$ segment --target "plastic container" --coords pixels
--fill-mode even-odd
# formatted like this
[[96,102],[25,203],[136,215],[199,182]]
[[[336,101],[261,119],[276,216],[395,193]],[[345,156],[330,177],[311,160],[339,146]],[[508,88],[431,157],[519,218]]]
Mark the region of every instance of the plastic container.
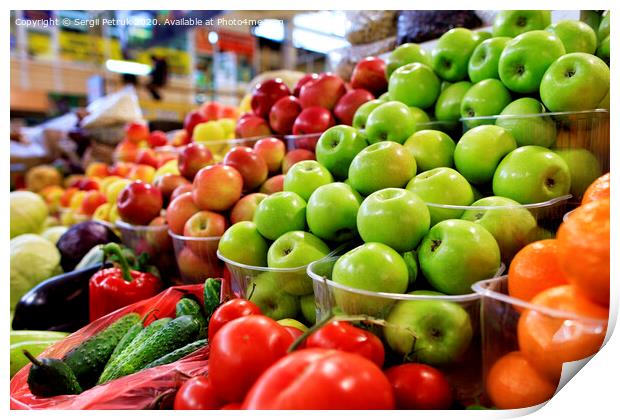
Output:
[[[610,114],[608,110],[601,109],[587,111],[571,112],[553,112],[523,115],[509,115],[467,118],[462,118],[464,132],[475,126],[487,124],[496,124],[507,128],[517,126],[518,133],[526,133],[521,135],[532,139],[539,138],[547,138],[551,145],[551,149],[586,149],[596,157],[603,173],[609,172],[610,166]],[[574,202],[581,199],[581,195],[572,190]]]
[[[595,353],[602,344],[606,333],[607,320],[587,318],[533,304],[509,296],[507,275],[496,279],[481,281],[473,285],[473,289],[481,298],[481,313],[483,377],[486,381],[489,371],[498,359],[511,352],[520,350],[535,368],[550,377],[555,377],[555,382],[559,383],[559,370],[561,361],[579,360]],[[530,331],[539,343],[547,343],[542,347],[545,351],[534,351],[531,346],[532,340],[527,338]],[[485,397],[490,404],[498,405],[486,392]],[[526,338],[518,339],[521,334]],[[534,332],[534,326],[538,326]]]
[[[465,406],[473,404],[482,393],[481,342],[479,323],[479,309],[480,297],[475,293],[454,296],[444,295],[418,295],[374,292],[344,286],[331,280],[332,270],[337,260],[337,256],[311,263],[308,268],[308,274],[313,280],[317,319],[321,319],[332,314],[369,315],[379,322],[372,327],[373,332],[383,339],[386,351],[386,365],[418,360],[435,366],[445,374],[455,390],[455,399]],[[435,319],[434,325],[445,327],[444,334],[450,334],[451,345],[445,346],[438,346],[430,350],[425,350],[425,344],[430,344],[433,339],[430,335],[442,333],[429,327],[425,332],[423,325],[428,326],[430,317]],[[421,328],[417,331],[407,330],[407,324],[394,324],[396,311],[401,313],[398,319],[407,319],[406,315],[419,318],[411,323]],[[405,355],[403,349],[403,340],[409,340],[411,348]],[[413,334],[422,330],[429,335],[421,335],[424,339],[415,340]],[[505,268],[502,264],[495,276],[500,276]],[[425,318],[418,315],[425,314]]]
[[133,250],[138,256],[143,253],[148,253],[150,263],[156,266],[161,271],[163,281],[168,280],[168,277],[176,274],[176,265],[173,251],[172,240],[168,233],[168,225],[152,226],[133,225],[120,220],[116,222],[116,228],[120,231],[122,243]]
[[431,226],[440,220],[461,218],[466,220],[477,221],[484,217],[485,221],[481,222],[494,236],[499,244],[503,263],[508,264],[514,255],[522,248],[533,241],[553,237],[567,211],[569,204],[570,194],[543,202],[523,205],[481,206],[463,206],[426,203],[431,215]]
[[168,233],[172,239],[176,261],[183,284],[188,284],[203,283],[208,277],[218,277],[222,276],[223,264],[217,257],[217,250],[219,243],[220,237],[213,237],[201,238],[178,235],[169,230]]

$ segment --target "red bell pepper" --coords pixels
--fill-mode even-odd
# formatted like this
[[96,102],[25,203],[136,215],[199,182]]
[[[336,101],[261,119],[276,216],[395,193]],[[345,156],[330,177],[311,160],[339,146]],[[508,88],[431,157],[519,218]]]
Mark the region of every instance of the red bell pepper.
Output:
[[89,310],[91,322],[120,308],[157,295],[163,288],[161,280],[153,274],[139,271],[132,269],[118,244],[110,243],[103,246],[104,260],[112,255],[119,266],[100,270],[93,275],[89,282]]

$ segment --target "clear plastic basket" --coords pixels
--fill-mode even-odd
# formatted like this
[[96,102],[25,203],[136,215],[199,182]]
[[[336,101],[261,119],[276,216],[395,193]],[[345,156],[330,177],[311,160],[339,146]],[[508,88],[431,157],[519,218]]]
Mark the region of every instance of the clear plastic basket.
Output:
[[[373,292],[341,285],[331,280],[332,270],[338,257],[331,257],[308,265],[308,275],[313,279],[317,319],[322,319],[333,314],[350,315],[366,315],[378,320],[381,325],[372,327],[373,332],[383,339],[387,353],[386,359],[392,364],[404,363],[404,357],[396,352],[392,352],[389,340],[385,332],[387,328],[397,328],[390,322],[390,316],[398,304],[401,308],[405,302],[415,302],[418,308],[410,307],[410,313],[428,310],[429,316],[443,317],[437,314],[466,314],[471,332],[470,339],[466,342],[463,337],[459,349],[454,352],[454,357],[431,363],[428,358],[420,361],[436,366],[445,374],[455,390],[455,399],[463,405],[474,404],[481,395],[482,389],[480,318],[480,297],[475,293],[464,295],[419,295]],[[416,351],[425,351],[415,347],[415,340],[413,340],[412,352],[407,355],[409,360],[416,361]],[[457,338],[462,331],[462,324],[448,332]],[[500,276],[505,268],[502,264],[495,276]],[[418,305],[426,303],[433,305]]]
[[183,284],[190,284],[203,283],[208,277],[222,277],[223,264],[217,257],[217,250],[219,243],[220,237],[207,237],[203,238],[178,235],[169,230],[168,233],[172,239],[175,256],[181,279]]
[[[519,350],[538,371],[554,383],[559,383],[560,361],[568,361],[579,360],[595,353],[602,344],[606,333],[607,320],[587,318],[537,305],[512,297],[508,295],[508,279],[506,275],[495,279],[482,281],[474,284],[472,288],[481,298],[481,312],[483,375],[485,380],[496,361],[508,353]],[[538,325],[545,326],[539,332],[527,330],[528,324],[519,325],[523,316],[530,320],[535,320]],[[545,347],[543,351],[534,351],[528,336],[539,340],[544,340],[550,345]],[[486,391],[484,396],[487,402],[501,408],[501,401],[494,401]],[[520,327],[523,335],[522,346],[520,346],[519,331]]]
[[426,203],[431,215],[432,224],[441,220],[461,218],[472,221],[476,221],[485,217],[488,221],[483,224],[493,235],[496,239],[500,248],[503,263],[508,264],[519,250],[528,244],[537,240],[553,237],[568,210],[570,195],[566,195],[540,203],[493,206],[463,206]]

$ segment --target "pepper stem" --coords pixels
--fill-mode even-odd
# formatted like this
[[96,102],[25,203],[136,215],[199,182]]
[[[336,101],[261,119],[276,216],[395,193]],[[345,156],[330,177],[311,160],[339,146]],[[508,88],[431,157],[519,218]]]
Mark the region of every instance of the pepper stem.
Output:
[[24,355],[29,359],[32,364],[38,366],[42,366],[42,363],[27,350],[23,349],[25,350],[22,350]]
[[133,280],[129,264],[119,245],[115,243],[109,243],[103,246],[104,258],[105,259],[112,255],[116,257],[117,262],[120,267],[124,280],[128,282],[132,282]]

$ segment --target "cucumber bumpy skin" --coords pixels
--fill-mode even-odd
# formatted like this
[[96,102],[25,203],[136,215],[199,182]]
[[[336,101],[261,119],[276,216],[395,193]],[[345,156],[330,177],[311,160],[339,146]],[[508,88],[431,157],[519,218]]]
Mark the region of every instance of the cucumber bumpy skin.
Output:
[[207,345],[208,342],[206,338],[204,339],[200,339],[175,350],[161,357],[145,366],[142,370],[158,366],[167,364],[172,363],[186,356]]
[[106,364],[103,371],[105,371],[109,365],[111,365],[131,342],[134,340],[143,329],[142,321],[131,327],[118,343]]
[[105,378],[100,378],[100,384],[137,372],[150,363],[167,354],[195,340],[200,332],[201,324],[194,316],[184,315],[171,321],[163,328],[145,341],[142,345],[137,348],[133,348],[130,354],[117,365],[114,368]]
[[137,313],[131,313],[122,317],[100,332],[86,340],[66,354],[62,359],[71,369],[75,375],[82,389],[87,389],[95,385],[108,360],[113,352],[118,343],[131,327],[142,320]]
[[201,330],[198,339],[206,338],[206,332],[208,324],[202,312],[200,304],[193,299],[189,298],[182,298],[177,302],[176,307],[176,317],[187,315],[194,316],[201,324]]

